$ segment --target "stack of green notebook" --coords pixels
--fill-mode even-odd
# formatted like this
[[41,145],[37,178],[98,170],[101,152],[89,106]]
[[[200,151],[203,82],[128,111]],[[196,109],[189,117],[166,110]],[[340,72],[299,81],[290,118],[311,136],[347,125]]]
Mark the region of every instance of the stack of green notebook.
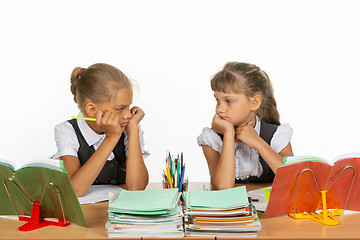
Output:
[[245,186],[243,186],[225,190],[213,191],[196,191],[184,192],[183,195],[185,202],[185,236],[207,236],[230,237],[241,237],[256,236],[258,231],[261,229],[261,225],[255,210],[249,203]]
[[109,215],[108,221],[106,225],[109,237],[123,238],[144,237],[164,237],[168,238],[175,237],[184,237],[182,219],[183,215],[179,199],[181,194],[176,188],[174,189],[162,189],[138,191],[132,191],[122,190],[121,193],[110,193],[109,207],[108,211]]

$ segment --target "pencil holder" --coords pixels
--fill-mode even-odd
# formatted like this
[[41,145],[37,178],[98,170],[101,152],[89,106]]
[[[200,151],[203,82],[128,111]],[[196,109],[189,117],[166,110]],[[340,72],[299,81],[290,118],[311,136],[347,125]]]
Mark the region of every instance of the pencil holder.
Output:
[[183,154],[181,151],[181,155],[178,154],[176,158],[169,153],[171,152],[168,152],[166,158],[166,165],[162,175],[162,184],[163,188],[178,188],[179,192],[186,191],[187,191],[188,187],[188,178],[185,178],[185,164],[183,160]]

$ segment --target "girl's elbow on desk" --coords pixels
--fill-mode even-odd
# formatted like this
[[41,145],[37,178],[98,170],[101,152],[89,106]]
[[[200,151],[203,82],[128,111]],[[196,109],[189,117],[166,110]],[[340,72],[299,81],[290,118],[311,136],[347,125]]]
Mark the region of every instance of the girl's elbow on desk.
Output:
[[211,188],[214,190],[223,190],[231,188],[235,187],[234,186],[234,182],[229,184],[230,183],[226,183],[222,182],[218,183],[213,181],[211,181]]
[[74,188],[75,193],[77,197],[82,197],[86,194],[87,190],[84,191],[83,189],[76,189]]
[[146,188],[147,184],[147,183],[145,184],[127,184],[128,190],[132,191],[143,190]]
[[126,184],[128,188],[128,190],[134,191],[139,190],[144,190],[148,184],[148,178],[145,179],[141,181],[137,180],[133,181],[129,181],[127,178],[126,183]]
[[71,176],[70,179],[71,180],[74,191],[77,197],[81,197],[85,195],[88,189],[87,187],[86,189],[82,186],[80,185],[82,184],[77,184]]

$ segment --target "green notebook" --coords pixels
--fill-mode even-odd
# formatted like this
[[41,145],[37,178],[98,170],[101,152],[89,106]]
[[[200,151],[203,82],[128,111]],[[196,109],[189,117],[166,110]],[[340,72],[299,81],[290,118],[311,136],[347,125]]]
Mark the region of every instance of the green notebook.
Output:
[[184,194],[185,201],[189,209],[230,209],[247,206],[249,205],[246,188],[245,186],[241,186],[224,190],[210,191],[206,191],[194,190]]
[[177,203],[181,193],[178,192],[178,189],[153,189],[155,190],[132,191],[122,190],[118,197],[114,202],[109,205],[109,211],[113,211],[125,213],[144,214],[164,214],[174,209]]
[[[0,215],[17,215],[9,197],[10,196],[19,215],[23,215],[30,216],[32,211],[32,202],[40,203],[44,187],[47,185],[44,195],[42,204],[40,206],[40,218],[56,218],[63,219],[59,198],[55,187],[47,184],[52,183],[59,190],[63,208],[67,221],[74,223],[81,226],[88,227],[77,197],[75,193],[62,160],[48,159],[30,162],[17,169],[14,164],[5,160],[0,160]],[[25,193],[22,194],[18,187]],[[5,186],[7,187],[9,194],[7,193]],[[24,194],[30,199],[28,200],[24,195]],[[13,182],[8,180],[12,178]]]

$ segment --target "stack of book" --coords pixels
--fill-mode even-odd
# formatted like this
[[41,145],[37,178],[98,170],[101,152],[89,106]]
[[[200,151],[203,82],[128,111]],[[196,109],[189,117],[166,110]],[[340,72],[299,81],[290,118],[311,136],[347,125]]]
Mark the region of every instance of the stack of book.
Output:
[[261,231],[261,224],[259,220],[255,209],[249,202],[245,186],[243,186],[225,190],[213,191],[191,191],[182,193],[185,201],[185,209],[184,213],[185,217],[185,236],[206,236],[229,237],[253,237],[257,236],[257,231]]
[[154,190],[132,191],[123,190],[119,193],[110,193],[108,214],[109,213],[108,221],[106,225],[109,237],[124,238],[159,237],[171,238],[174,237],[184,237],[182,220],[183,214],[180,201],[179,200],[181,193],[178,192],[178,189],[158,189]]

